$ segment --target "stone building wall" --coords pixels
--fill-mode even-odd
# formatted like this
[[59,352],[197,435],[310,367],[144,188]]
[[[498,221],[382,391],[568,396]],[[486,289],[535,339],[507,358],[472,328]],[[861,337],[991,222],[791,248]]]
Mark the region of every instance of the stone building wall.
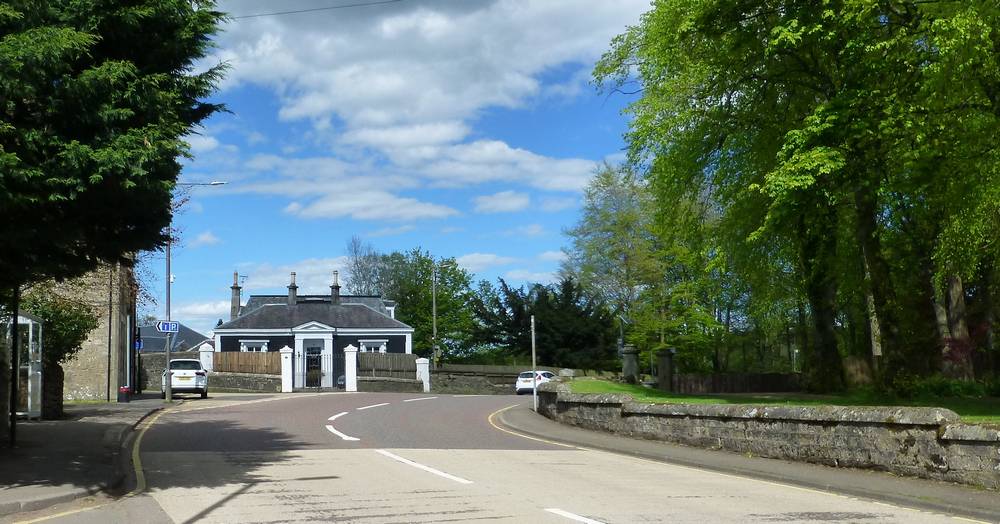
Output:
[[572,394],[567,384],[547,383],[539,387],[539,412],[553,420],[590,429],[607,431],[629,437],[663,441],[771,458],[824,464],[829,466],[874,469],[896,474],[962,483],[995,490],[1000,489],[1000,430],[983,426],[962,424],[954,411],[938,408],[895,407],[787,406],[650,404],[635,403],[629,395]]
[[57,285],[57,291],[62,295],[89,304],[98,316],[98,327],[92,331],[78,353],[62,366],[64,371],[64,386],[63,395],[66,400],[86,400],[117,399],[117,388],[128,383],[128,362],[132,338],[130,331],[135,329],[135,302],[136,290],[134,274],[130,268],[120,265],[106,265],[82,277]]

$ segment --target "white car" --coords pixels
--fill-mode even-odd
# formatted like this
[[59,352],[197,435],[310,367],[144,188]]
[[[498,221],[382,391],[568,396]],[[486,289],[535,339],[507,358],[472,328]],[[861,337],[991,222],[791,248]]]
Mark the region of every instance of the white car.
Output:
[[[172,393],[184,392],[189,393],[199,393],[203,399],[208,397],[208,385],[207,372],[202,366],[200,360],[194,359],[175,359],[170,361],[170,369],[172,373],[171,387]],[[161,398],[166,398],[166,369],[161,376]]]
[[548,371],[523,371],[518,376],[515,385],[515,390],[518,395],[525,393],[531,393],[534,387],[533,378],[534,377],[535,383],[540,384],[550,381],[557,376],[553,373]]

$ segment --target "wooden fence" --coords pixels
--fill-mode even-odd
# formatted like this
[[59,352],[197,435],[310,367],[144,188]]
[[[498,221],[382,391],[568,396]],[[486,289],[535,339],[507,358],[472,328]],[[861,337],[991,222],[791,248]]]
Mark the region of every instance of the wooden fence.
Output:
[[367,352],[358,354],[358,376],[363,377],[397,378],[416,379],[416,355],[412,354],[392,353],[378,353]]
[[214,360],[214,371],[274,375],[281,375],[281,352],[217,352],[213,354]]

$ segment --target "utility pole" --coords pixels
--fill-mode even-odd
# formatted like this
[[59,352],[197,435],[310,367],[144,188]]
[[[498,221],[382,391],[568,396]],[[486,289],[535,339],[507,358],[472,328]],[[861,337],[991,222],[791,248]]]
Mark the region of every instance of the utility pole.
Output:
[[538,405],[537,390],[537,379],[536,356],[535,333],[535,318],[533,314],[531,317],[531,337],[532,359],[532,382],[533,386],[532,390],[533,398],[533,409],[537,412]]
[[[171,254],[172,232],[168,230],[168,237],[165,251],[166,255],[166,295],[165,299],[166,315],[166,321],[171,322],[171,283],[172,279],[171,268]],[[165,359],[165,385],[164,389],[165,395],[165,402],[169,403],[172,402],[172,374],[170,367],[171,334],[168,330],[166,334]]]

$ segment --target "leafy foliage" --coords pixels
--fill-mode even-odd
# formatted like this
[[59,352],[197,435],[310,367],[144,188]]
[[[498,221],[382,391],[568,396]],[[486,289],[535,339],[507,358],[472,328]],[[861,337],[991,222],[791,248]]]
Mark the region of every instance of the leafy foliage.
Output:
[[58,292],[52,284],[41,284],[33,287],[25,294],[22,300],[23,309],[39,317],[43,321],[44,337],[43,364],[47,367],[67,362],[80,350],[87,337],[98,325],[98,317],[93,307],[88,304],[75,300],[69,295],[73,291],[65,289]]
[[473,339],[481,349],[500,348],[510,355],[531,356],[531,317],[535,316],[536,330],[536,357],[540,365],[595,369],[613,368],[617,363],[612,315],[602,300],[587,292],[583,286],[571,278],[565,276],[561,281],[550,286],[535,284],[529,288],[512,288],[501,278],[497,289],[485,280],[479,283],[479,291],[471,306],[478,324]]
[[220,107],[204,101],[223,71],[217,67],[198,74],[193,71],[195,62],[203,57],[223,15],[212,10],[210,0],[150,0],[124,3],[87,1],[41,2],[16,1],[4,3],[0,16],[0,231],[6,245],[0,258],[0,288],[53,278],[64,279],[92,270],[101,261],[125,261],[122,255],[163,245],[170,214],[170,192],[181,169],[177,159],[188,152],[183,136]]

